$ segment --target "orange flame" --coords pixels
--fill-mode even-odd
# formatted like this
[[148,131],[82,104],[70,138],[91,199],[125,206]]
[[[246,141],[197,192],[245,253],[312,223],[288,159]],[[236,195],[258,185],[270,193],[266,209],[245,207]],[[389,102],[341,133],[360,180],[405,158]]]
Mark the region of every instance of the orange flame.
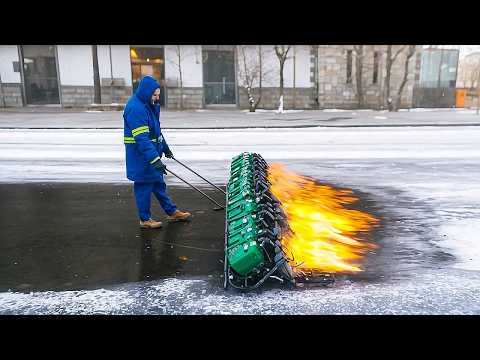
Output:
[[289,258],[289,263],[295,272],[306,270],[324,272],[357,272],[362,270],[358,263],[369,249],[373,249],[377,246],[361,239],[357,234],[367,232],[378,223],[377,219],[371,215],[358,210],[344,208],[343,204],[351,204],[359,199],[351,195],[353,191],[335,189],[329,186],[317,184],[313,179],[286,170],[283,164],[270,164],[268,172],[268,178],[271,184],[270,191],[280,201],[291,231],[282,234],[282,246]]

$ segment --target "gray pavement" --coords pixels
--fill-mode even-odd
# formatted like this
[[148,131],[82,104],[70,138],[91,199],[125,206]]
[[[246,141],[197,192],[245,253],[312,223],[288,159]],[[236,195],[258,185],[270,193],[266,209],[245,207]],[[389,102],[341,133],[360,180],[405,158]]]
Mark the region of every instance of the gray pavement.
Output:
[[[162,129],[236,129],[259,128],[300,128],[323,127],[386,127],[409,126],[480,126],[480,117],[475,110],[465,109],[412,109],[391,113],[384,111],[362,110],[300,110],[279,114],[272,110],[261,110],[255,113],[250,113],[240,110],[214,110],[204,109],[191,111],[163,111],[161,115]],[[34,111],[27,108],[0,110],[0,129],[23,128],[41,129],[46,128],[55,128],[74,129],[78,128],[95,129],[115,129],[123,127],[122,111],[62,111],[58,109],[53,110],[49,108]]]

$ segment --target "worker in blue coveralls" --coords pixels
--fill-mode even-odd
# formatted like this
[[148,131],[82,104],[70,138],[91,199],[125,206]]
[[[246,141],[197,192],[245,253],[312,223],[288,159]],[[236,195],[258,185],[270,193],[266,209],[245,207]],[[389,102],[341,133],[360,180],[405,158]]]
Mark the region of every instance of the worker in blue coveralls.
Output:
[[190,213],[179,211],[166,192],[166,185],[164,179],[166,172],[166,167],[161,160],[163,153],[168,158],[174,157],[162,134],[160,126],[160,107],[159,103],[160,87],[156,80],[150,76],[144,76],[133,96],[129,99],[123,112],[124,124],[124,139],[126,155],[126,164],[127,178],[134,182],[134,192],[141,228],[161,228],[163,223],[152,219],[150,210],[151,200],[151,194],[153,193],[168,216],[166,220],[170,222],[181,221],[189,221],[192,217]]

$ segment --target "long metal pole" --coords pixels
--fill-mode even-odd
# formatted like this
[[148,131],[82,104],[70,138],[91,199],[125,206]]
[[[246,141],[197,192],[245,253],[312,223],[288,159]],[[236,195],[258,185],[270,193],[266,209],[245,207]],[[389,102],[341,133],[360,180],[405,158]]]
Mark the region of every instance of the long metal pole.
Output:
[[218,210],[224,209],[225,207],[221,205],[209,196],[203,192],[193,185],[189,183],[185,180],[168,169],[165,170],[167,171],[185,183],[207,198],[212,202],[218,206],[219,208]]
[[201,178],[208,183],[213,186],[224,194],[226,195],[226,192],[206,179],[192,169],[187,166],[175,158],[173,156],[172,159],[186,168]]

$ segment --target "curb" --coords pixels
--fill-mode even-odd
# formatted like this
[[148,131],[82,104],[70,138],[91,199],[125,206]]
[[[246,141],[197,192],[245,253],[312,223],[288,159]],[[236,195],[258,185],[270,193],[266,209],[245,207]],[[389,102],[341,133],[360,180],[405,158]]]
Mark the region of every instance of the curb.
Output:
[[[400,127],[467,127],[474,126],[472,127],[480,126],[480,123],[461,124],[455,123],[453,124],[368,124],[362,125],[358,124],[332,125],[305,125],[283,126],[243,126],[221,127],[162,127],[162,130],[229,130],[252,129],[284,129],[307,128],[374,128],[389,127],[393,128]],[[123,127],[6,127],[0,126],[0,129],[17,130],[46,130],[50,129],[55,130],[68,130],[83,129],[108,130],[123,129]]]

